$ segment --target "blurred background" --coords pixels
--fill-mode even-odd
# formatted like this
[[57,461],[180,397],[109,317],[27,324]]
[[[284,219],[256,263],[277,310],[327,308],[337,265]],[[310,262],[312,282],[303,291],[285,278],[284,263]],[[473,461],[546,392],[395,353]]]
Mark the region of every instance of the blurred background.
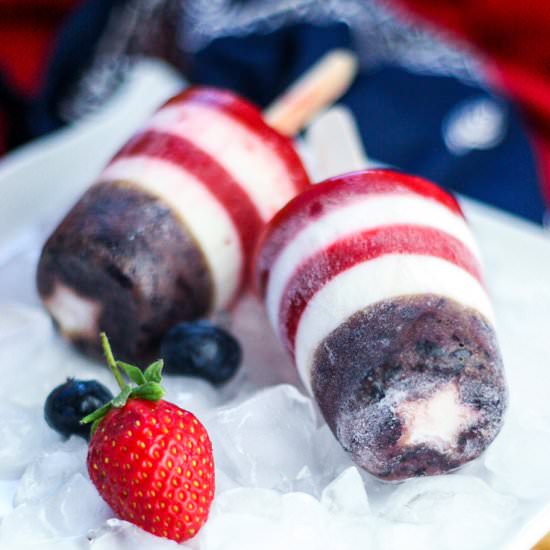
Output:
[[520,3],[509,0],[247,0],[0,0],[0,154],[5,156],[22,145],[63,127],[85,119],[102,108],[130,75],[133,66],[145,57],[161,59],[173,66],[188,82],[232,88],[263,107],[325,52],[336,47],[353,48],[362,62],[359,78],[341,101],[354,113],[369,158],[426,177],[452,189],[514,213],[538,224],[544,224],[550,177],[550,4],[545,0],[531,0]]

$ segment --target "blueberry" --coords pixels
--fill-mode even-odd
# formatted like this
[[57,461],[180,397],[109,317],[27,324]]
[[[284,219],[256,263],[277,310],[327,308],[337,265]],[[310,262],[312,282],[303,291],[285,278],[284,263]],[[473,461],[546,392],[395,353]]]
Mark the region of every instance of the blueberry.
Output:
[[45,419],[50,427],[67,437],[74,434],[88,439],[90,434],[90,425],[80,425],[80,420],[84,417],[111,400],[113,396],[109,390],[97,381],[82,381],[69,378],[65,383],[55,388],[47,397],[44,409]]
[[216,385],[224,383],[234,375],[240,364],[242,356],[241,348],[237,340],[229,333],[223,329],[207,321],[200,321],[196,322],[183,322],[175,326],[166,333],[161,344],[161,356],[165,362],[165,372],[170,373],[200,377]]

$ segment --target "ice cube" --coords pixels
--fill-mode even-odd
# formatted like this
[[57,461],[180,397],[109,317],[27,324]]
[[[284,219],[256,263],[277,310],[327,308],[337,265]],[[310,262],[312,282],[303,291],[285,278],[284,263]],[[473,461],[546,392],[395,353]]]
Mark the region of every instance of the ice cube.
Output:
[[440,550],[440,547],[434,546],[431,537],[431,529],[430,525],[422,524],[402,523],[389,521],[382,518],[378,521],[374,548],[382,550],[391,549],[421,550],[434,549]]
[[281,504],[281,496],[278,492],[267,489],[237,488],[218,495],[214,501],[208,522],[197,537],[197,547],[201,550],[244,550],[261,548],[265,550],[280,548],[276,543],[281,540],[275,529],[280,526]]
[[24,395],[24,404],[32,404],[32,399],[36,383],[40,383],[39,373],[34,370],[35,362],[40,355],[40,349],[51,344],[53,333],[53,326],[49,317],[39,309],[14,304],[0,303],[0,375],[2,379],[0,386],[0,396],[18,402],[17,395]]
[[13,479],[18,478],[32,461],[44,451],[62,440],[61,436],[51,429],[46,423],[43,417],[42,408],[18,406],[4,398],[0,403],[0,443],[0,479]]
[[197,378],[185,376],[176,376],[172,375],[163,377],[163,385],[166,390],[165,399],[174,403],[182,408],[191,412],[200,419],[205,414],[219,404],[220,399],[220,395],[218,390],[208,382]]
[[510,391],[510,405],[528,406],[536,410],[539,414],[550,412],[548,397],[550,390],[550,370],[545,367],[547,358],[550,354],[550,340],[548,336],[548,323],[547,314],[548,308],[544,304],[550,305],[550,297],[546,299],[535,292],[534,296],[540,300],[540,306],[521,304],[513,302],[501,305],[498,327],[498,335]]
[[353,465],[350,455],[345,451],[337,440],[327,424],[323,422],[313,435],[312,441],[312,445],[315,450],[314,457],[314,464],[312,468],[313,475],[323,486]]
[[12,243],[11,252],[4,247],[0,251],[0,302],[13,301],[32,306],[38,306],[40,301],[36,287],[35,276],[40,250],[39,243],[43,237],[30,232]]
[[321,494],[323,484],[321,480],[316,476],[309,465],[304,465],[290,485],[292,491],[303,492],[315,497],[319,498]]
[[[84,550],[88,548],[85,537],[72,537],[68,538],[52,538],[42,542],[29,546],[23,541],[15,542],[11,541],[10,543],[9,550]],[[0,544],[2,544],[2,540],[0,537]]]
[[314,498],[303,493],[295,492],[281,495],[281,547],[290,548],[324,549],[328,550],[334,548],[335,543],[333,527],[336,521],[337,516],[331,516],[323,506]]
[[2,518],[13,510],[13,504],[14,496],[16,492],[18,484],[18,481],[13,480],[3,481],[0,480],[0,524],[2,519]]
[[350,467],[341,474],[324,489],[321,498],[321,502],[329,512],[338,513],[342,513],[354,516],[365,516],[370,513],[370,509],[367,496],[361,475],[355,467]]
[[322,492],[326,485],[332,481],[347,469],[353,465],[350,455],[345,452],[332,433],[327,424],[323,424],[315,430],[312,436],[310,445],[312,450],[310,454],[310,461],[304,465],[297,476],[292,483],[292,490],[305,492],[320,499]]
[[248,293],[238,304],[232,314],[229,330],[238,338],[243,348],[243,363],[242,368],[248,380],[257,385],[268,385],[286,383],[300,386],[298,374],[289,357],[276,337],[273,330],[268,321],[264,308],[257,298]]
[[328,485],[323,491],[321,497],[321,504],[330,512],[331,522],[331,531],[333,538],[334,547],[354,549],[359,548],[373,548],[374,541],[373,537],[377,526],[378,520],[372,516],[364,482],[360,473],[355,467],[349,467]]
[[339,506],[330,512],[328,508],[342,497],[333,498],[343,487],[337,488],[341,484],[347,485],[353,479],[354,475],[348,474],[326,493],[324,504],[306,493],[294,492],[284,494],[273,490],[253,488],[241,488],[225,492],[216,498],[208,523],[198,537],[196,543],[200,550],[278,550],[282,548],[289,550],[353,550],[372,547],[372,520],[364,515],[365,509],[361,506]]
[[440,550],[461,550],[465,548],[473,550],[499,547],[499,543],[506,539],[507,532],[519,512],[517,499],[500,494],[493,490],[482,480],[471,476],[459,475],[447,475],[437,477],[410,480],[395,489],[381,512],[381,517],[394,523],[388,523],[379,533],[379,545],[383,548],[406,546],[413,533],[417,542],[421,541],[419,548],[431,547]]
[[88,539],[91,543],[85,547],[94,550],[140,550],[145,548],[149,548],[157,550],[189,550],[189,546],[177,543],[168,539],[157,537],[152,535],[132,524],[115,518],[110,518],[103,526],[88,533]]
[[0,547],[13,549],[18,548],[29,548],[40,545],[52,544],[52,549],[58,547],[53,545],[68,539],[83,539],[88,530],[96,528],[112,516],[112,512],[101,498],[89,479],[78,473],[73,476],[53,494],[36,502],[25,503],[15,508],[13,512],[5,517],[0,525]]
[[25,471],[19,483],[14,499],[15,506],[28,502],[36,502],[55,492],[72,477],[77,473],[86,476],[86,467],[87,445],[86,441],[78,437],[74,437],[38,457]]
[[216,466],[215,471],[215,491],[216,495],[227,491],[239,487],[238,483],[229,476],[220,468]]
[[[6,396],[13,402],[21,405],[42,407],[49,393],[58,385],[62,384],[70,377],[87,380],[98,380],[116,393],[116,384],[107,367],[78,353],[58,335],[53,335],[44,342],[36,343],[33,334],[28,334],[29,343],[24,346],[24,350],[17,349],[13,350],[12,356],[17,362],[16,366],[13,359],[11,365],[10,376],[5,378],[5,382],[0,390],[1,394]],[[33,351],[28,356],[27,350]]]
[[205,530],[204,547],[208,549],[221,548],[241,549],[248,548],[325,548],[325,544],[331,544],[327,536],[323,542],[320,534],[328,525],[329,515],[316,499],[307,494],[294,492],[284,494],[274,490],[254,488],[239,488],[220,495],[215,503],[211,519]]
[[29,336],[32,335],[32,340],[42,342],[50,338],[53,333],[53,325],[50,318],[43,310],[14,303],[0,303],[0,340],[2,347],[13,343],[14,349],[21,351],[25,350],[18,347],[23,343],[29,343]]
[[550,477],[548,473],[548,458],[550,454],[550,423],[547,417],[545,425],[540,420],[540,415],[533,414],[531,419],[527,413],[523,415],[514,410],[515,414],[510,414],[508,420],[501,433],[488,450],[485,456],[485,465],[492,474],[492,484],[497,490],[510,493],[525,498],[550,498]]
[[293,386],[279,385],[259,392],[242,402],[217,409],[203,419],[212,439],[217,465],[231,478],[241,485],[258,487],[288,489],[301,470],[303,466],[314,462],[315,450],[311,444],[317,420],[311,399],[304,396]]

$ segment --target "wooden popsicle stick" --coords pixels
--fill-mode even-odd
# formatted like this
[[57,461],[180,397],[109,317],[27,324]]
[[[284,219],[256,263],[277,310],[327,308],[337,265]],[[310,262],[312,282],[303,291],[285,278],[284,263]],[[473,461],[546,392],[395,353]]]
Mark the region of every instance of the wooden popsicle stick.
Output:
[[314,120],[307,129],[306,140],[313,157],[312,175],[317,182],[334,176],[368,167],[369,161],[354,117],[350,109],[341,105],[337,105],[324,112]]
[[330,52],[322,58],[287,90],[283,95],[275,100],[264,112],[264,118],[267,123],[284,135],[292,136],[299,132],[315,115],[332,103],[346,91],[354,79],[358,68],[358,61],[356,55],[349,50],[338,49]]

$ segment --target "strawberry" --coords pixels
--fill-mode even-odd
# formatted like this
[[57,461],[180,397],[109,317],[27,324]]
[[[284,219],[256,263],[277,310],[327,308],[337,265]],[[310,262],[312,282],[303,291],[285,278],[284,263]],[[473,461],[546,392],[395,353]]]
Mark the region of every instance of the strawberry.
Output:
[[[82,423],[93,422],[87,460],[89,475],[99,493],[119,518],[132,522],[150,533],[180,542],[193,537],[207,520],[214,492],[214,469],[211,442],[204,427],[193,414],[161,399],[164,392],[161,385],[162,360],[155,362],[143,372],[138,368],[114,359],[106,335],[101,333],[102,343],[108,363],[121,389],[120,394],[107,404],[83,419]],[[123,380],[119,367],[135,385],[130,386]]]

